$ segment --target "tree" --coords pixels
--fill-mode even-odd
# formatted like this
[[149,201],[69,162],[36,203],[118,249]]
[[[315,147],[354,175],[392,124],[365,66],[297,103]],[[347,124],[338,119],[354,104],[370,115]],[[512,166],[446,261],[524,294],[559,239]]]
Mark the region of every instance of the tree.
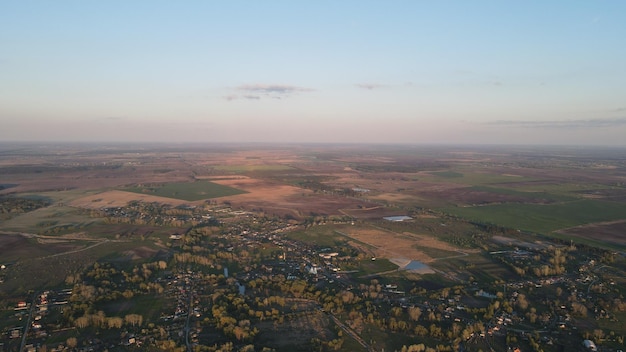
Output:
[[521,310],[525,310],[528,308],[529,304],[524,294],[519,294],[517,298],[517,305]]
[[421,337],[423,337],[427,335],[428,333],[428,329],[427,329],[423,326],[418,324],[414,329],[415,334]]
[[85,316],[83,316],[76,319],[75,318],[74,324],[77,328],[81,328],[81,329],[89,326],[90,321],[89,317]]
[[422,313],[421,309],[418,307],[414,306],[409,308],[408,311],[409,316],[412,321],[418,321]]
[[120,317],[111,317],[107,318],[107,324],[109,328],[121,328],[123,324],[123,319]]
[[124,321],[128,324],[132,325],[133,326],[141,326],[143,321],[143,319],[142,315],[136,314],[129,314],[124,317]]
[[604,331],[601,329],[594,329],[593,334],[594,338],[598,341],[602,340],[604,337]]
[[75,348],[77,345],[77,341],[76,337],[69,337],[66,341],[67,346],[70,348]]
[[587,315],[587,307],[583,304],[578,302],[574,302],[573,301],[572,306],[573,313],[577,314],[582,317],[586,317]]

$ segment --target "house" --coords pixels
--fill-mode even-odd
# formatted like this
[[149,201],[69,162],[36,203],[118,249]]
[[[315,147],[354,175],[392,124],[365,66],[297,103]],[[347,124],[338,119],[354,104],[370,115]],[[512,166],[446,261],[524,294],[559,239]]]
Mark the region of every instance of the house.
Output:
[[583,341],[583,344],[586,349],[590,351],[597,351],[597,348],[594,342],[588,339]]

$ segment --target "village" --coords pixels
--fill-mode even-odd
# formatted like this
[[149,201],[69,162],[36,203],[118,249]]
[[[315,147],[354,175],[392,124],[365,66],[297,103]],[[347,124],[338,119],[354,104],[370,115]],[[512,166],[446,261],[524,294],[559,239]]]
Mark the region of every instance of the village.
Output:
[[[301,224],[277,219],[260,218],[251,213],[216,206],[209,212],[194,216],[195,209],[183,209],[186,223],[193,219],[193,225],[186,233],[172,233],[168,239],[168,252],[153,261],[120,265],[113,262],[96,263],[79,277],[67,281],[67,287],[47,290],[23,297],[15,297],[5,309],[14,312],[3,324],[0,351],[72,350],[93,351],[160,348],[198,350],[283,350],[292,342],[273,338],[277,331],[286,336],[304,335],[310,344],[333,350],[351,342],[363,350],[374,351],[385,349],[384,344],[367,337],[373,326],[389,333],[412,336],[405,345],[440,346],[438,350],[474,350],[476,346],[498,350],[503,346],[512,350],[539,350],[550,346],[567,345],[595,351],[597,342],[623,344],[623,336],[605,334],[602,330],[580,331],[579,326],[586,320],[615,320],[614,311],[624,309],[614,282],[605,275],[610,266],[605,257],[589,258],[576,264],[544,259],[546,250],[514,247],[491,254],[514,268],[529,260],[539,260],[552,265],[545,275],[527,274],[535,278],[498,282],[474,281],[427,289],[401,276],[365,275],[358,269],[364,263],[376,261],[341,240],[334,246],[322,246],[293,239],[288,233],[304,230]],[[303,318],[324,322],[316,331],[294,332],[292,328]],[[109,219],[114,216],[132,218],[132,211],[125,209],[104,210]],[[159,223],[159,212],[149,218]],[[130,204],[134,210],[146,205]],[[620,349],[601,348],[602,352]],[[183,221],[169,216],[174,221]]]

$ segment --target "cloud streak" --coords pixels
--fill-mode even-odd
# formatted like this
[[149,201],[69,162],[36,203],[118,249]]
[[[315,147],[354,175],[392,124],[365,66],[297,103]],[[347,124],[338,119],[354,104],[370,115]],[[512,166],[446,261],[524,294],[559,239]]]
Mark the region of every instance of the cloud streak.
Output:
[[261,84],[255,84],[251,85],[244,85],[237,87],[237,90],[242,91],[261,94],[267,94],[288,95],[296,93],[313,91],[313,89],[295,86],[287,85],[269,84],[271,85]]
[[250,84],[246,85],[242,85],[235,88],[236,94],[227,95],[223,98],[229,101],[241,99],[250,100],[259,100],[264,98],[281,99],[287,98],[296,94],[314,91],[314,89],[290,85],[274,84]]
[[517,127],[528,128],[550,128],[559,129],[563,128],[572,129],[579,129],[598,128],[613,127],[626,126],[626,117],[621,117],[617,118],[608,118],[588,119],[566,120],[548,120],[544,121],[538,120],[500,120],[487,123],[487,124],[492,125]]
[[242,99],[247,100],[257,100],[261,99],[261,97],[257,95],[241,95],[231,94],[233,95],[228,95],[223,97],[225,100],[230,101],[238,100]]
[[356,87],[368,90],[373,90],[382,88],[386,87],[385,85],[376,83],[359,83],[354,85],[356,86]]

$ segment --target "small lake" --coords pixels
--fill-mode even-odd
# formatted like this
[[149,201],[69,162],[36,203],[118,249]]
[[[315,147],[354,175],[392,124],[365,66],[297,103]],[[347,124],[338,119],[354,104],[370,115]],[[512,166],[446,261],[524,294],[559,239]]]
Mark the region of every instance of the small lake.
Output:
[[434,272],[429,266],[419,261],[413,260],[401,269],[405,270],[414,271],[418,271],[424,273],[430,272]]

